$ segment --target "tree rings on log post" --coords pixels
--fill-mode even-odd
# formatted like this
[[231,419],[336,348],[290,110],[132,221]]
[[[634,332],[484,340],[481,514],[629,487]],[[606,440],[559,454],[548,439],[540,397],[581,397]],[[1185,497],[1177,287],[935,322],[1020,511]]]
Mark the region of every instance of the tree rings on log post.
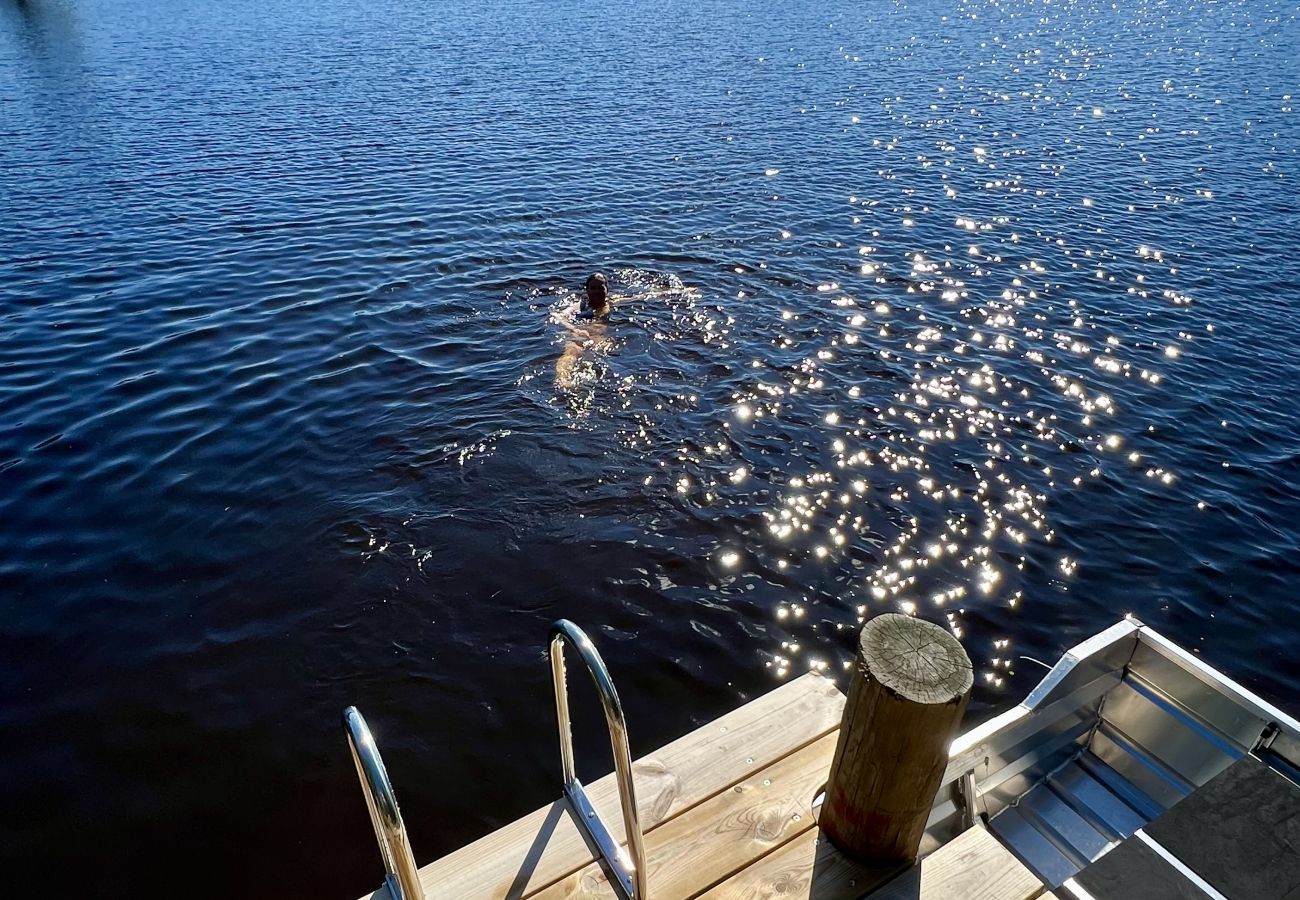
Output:
[[842,852],[859,861],[895,863],[914,860],[948,759],[949,747],[958,730],[973,684],[973,668],[965,650],[951,633],[934,623],[899,614],[883,614],[871,619],[863,628],[820,820],[821,829]]

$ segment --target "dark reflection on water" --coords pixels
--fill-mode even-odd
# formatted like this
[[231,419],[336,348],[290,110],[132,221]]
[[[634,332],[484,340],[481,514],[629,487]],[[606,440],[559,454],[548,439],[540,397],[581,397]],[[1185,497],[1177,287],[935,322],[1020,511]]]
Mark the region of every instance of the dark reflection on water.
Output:
[[[563,614],[595,633],[630,712],[634,749],[645,751],[811,667],[839,674],[862,616],[902,608],[950,624],[979,666],[978,714],[1019,699],[1062,648],[1131,611],[1285,706],[1300,682],[1292,604],[1300,517],[1297,336],[1297,10],[1281,2],[798,4],[143,3],[10,0],[0,9],[0,749],[2,881],[64,895],[204,896],[358,895],[380,876],[337,715],[355,701],[376,727],[423,861],[548,801],[558,788],[543,644],[548,621]],[[631,298],[556,384],[568,333],[552,319],[596,266]],[[607,769],[598,727],[580,750]]]

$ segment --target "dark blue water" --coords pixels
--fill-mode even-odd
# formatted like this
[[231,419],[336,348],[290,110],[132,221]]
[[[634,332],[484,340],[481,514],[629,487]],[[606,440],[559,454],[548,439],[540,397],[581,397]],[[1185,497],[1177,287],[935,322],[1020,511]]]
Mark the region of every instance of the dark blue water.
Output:
[[[53,896],[352,897],[378,884],[380,870],[337,716],[357,702],[376,727],[422,862],[550,800],[559,788],[543,644],[548,621],[566,615],[596,636],[629,710],[634,751],[643,752],[811,667],[840,672],[863,616],[901,608],[951,625],[979,668],[975,716],[1015,703],[1064,647],[1132,612],[1294,713],[1300,677],[1295,589],[1300,569],[1300,289],[1300,13],[1293,2],[714,2],[448,2],[0,0],[0,834],[0,884]],[[632,299],[556,379],[567,333],[552,320],[594,268]],[[585,750],[607,769],[594,719]]]

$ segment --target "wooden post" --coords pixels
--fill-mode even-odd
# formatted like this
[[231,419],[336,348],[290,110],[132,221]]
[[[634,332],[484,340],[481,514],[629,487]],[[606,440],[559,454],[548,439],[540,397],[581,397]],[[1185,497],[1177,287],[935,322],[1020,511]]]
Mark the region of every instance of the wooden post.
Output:
[[871,619],[863,628],[819,825],[822,830],[845,855],[863,862],[897,863],[914,861],[948,758],[949,747],[961,721],[973,684],[972,663],[952,633],[930,622],[899,614],[882,614]]

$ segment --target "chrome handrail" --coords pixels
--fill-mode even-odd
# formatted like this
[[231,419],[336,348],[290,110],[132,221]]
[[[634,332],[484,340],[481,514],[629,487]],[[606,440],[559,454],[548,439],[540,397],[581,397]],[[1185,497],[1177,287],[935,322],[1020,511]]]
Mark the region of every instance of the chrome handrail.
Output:
[[387,772],[372,735],[363,716],[355,706],[344,710],[343,719],[351,752],[358,774],[386,872],[385,882],[391,900],[425,900],[410,844]]
[[[565,796],[569,799],[579,826],[598,850],[614,874],[613,886],[623,900],[643,900],[647,897],[645,854],[634,788],[625,717],[616,691],[601,657],[584,631],[572,622],[562,619],[553,624],[550,632],[549,649],[557,713]],[[625,851],[612,837],[587,797],[575,771],[563,647],[565,641],[574,647],[591,674],[601,701],[609,731],[628,847]]]

